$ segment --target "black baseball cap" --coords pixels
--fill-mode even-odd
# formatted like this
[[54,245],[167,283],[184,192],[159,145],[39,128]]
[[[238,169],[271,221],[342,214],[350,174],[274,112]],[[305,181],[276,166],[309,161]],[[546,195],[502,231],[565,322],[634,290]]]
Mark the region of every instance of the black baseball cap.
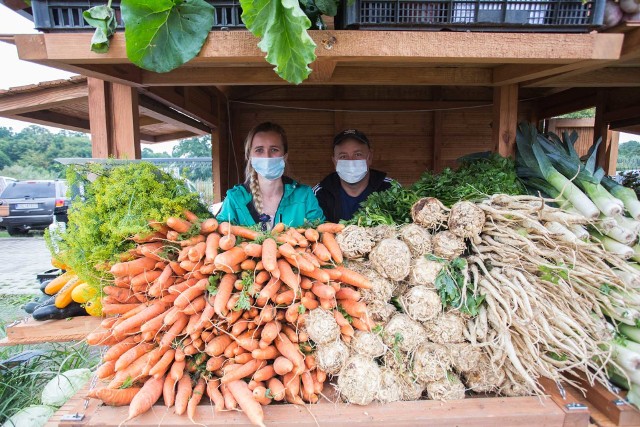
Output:
[[370,143],[368,139],[365,134],[355,129],[346,129],[339,133],[334,137],[333,143],[333,147],[337,146],[347,139],[354,139],[359,141],[365,144],[370,148]]

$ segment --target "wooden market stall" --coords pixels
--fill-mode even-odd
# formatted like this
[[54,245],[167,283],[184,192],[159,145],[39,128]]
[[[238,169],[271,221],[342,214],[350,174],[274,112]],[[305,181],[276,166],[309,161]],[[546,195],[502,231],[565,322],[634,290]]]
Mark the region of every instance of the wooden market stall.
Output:
[[[331,170],[331,136],[345,128],[357,128],[367,133],[374,147],[374,167],[384,170],[404,185],[415,181],[422,172],[455,165],[455,159],[467,153],[489,150],[513,156],[516,126],[521,119],[535,122],[564,113],[596,105],[593,138],[608,134],[610,129],[634,130],[640,121],[640,28],[629,24],[622,31],[567,33],[543,32],[389,31],[326,30],[309,32],[318,47],[311,77],[300,86],[287,85],[273,71],[256,45],[256,37],[245,31],[211,31],[200,54],[189,63],[164,75],[135,68],[127,59],[123,33],[114,35],[107,55],[90,52],[90,31],[3,36],[2,40],[16,45],[20,58],[87,76],[58,86],[74,88],[69,107],[56,91],[50,103],[38,101],[23,88],[0,93],[0,114],[46,124],[67,124],[68,128],[90,130],[95,157],[140,157],[139,141],[155,142],[211,132],[215,195],[219,201],[229,187],[243,180],[243,137],[252,126],[267,119],[284,125],[290,140],[290,175],[311,186]],[[472,425],[486,424],[587,425],[589,413],[572,396],[559,398],[555,383],[545,387],[554,398],[476,398],[453,402],[402,402],[384,406],[348,407],[325,402],[309,409],[279,405],[267,408],[267,422],[309,425],[347,423],[413,425],[418,423]],[[54,425],[111,425],[125,417],[123,411],[94,404],[87,407],[82,392],[52,419]],[[141,425],[181,425],[185,420],[171,417],[159,406],[136,421]],[[609,173],[615,166],[616,138],[607,138],[599,153],[599,162]],[[207,422],[242,425],[247,421],[230,412]],[[29,8],[20,0],[4,0],[3,4],[28,13]],[[201,405],[198,418],[208,416],[209,406]]]

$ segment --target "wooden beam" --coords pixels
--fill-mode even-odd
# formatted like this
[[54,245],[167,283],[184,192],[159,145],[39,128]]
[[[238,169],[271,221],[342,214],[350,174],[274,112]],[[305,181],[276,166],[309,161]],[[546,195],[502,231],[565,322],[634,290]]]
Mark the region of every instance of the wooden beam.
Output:
[[515,157],[515,138],[517,125],[518,93],[518,86],[514,83],[513,85],[501,86],[494,88],[494,96],[492,118],[493,116],[492,125],[494,151],[505,157]]
[[534,64],[516,64],[502,65],[493,69],[493,84],[498,86],[502,85],[518,83],[534,80],[556,75],[583,68],[587,66],[592,66],[606,63],[603,61],[579,61],[568,64],[558,65]]
[[20,115],[8,116],[8,118],[24,121],[41,125],[65,129],[78,132],[89,133],[90,131],[90,125],[88,120],[87,120],[48,110],[41,111],[37,111],[24,113]]
[[[597,94],[597,98],[593,142],[596,143],[600,138],[602,141],[598,148],[597,157],[597,165],[603,168],[607,174],[610,174],[610,165],[611,140],[609,137],[609,125],[604,118],[606,114],[609,96],[605,90],[598,90]],[[615,165],[613,165],[614,170],[615,172]]]
[[210,128],[207,126],[194,119],[168,107],[160,102],[144,95],[139,98],[140,113],[146,116],[151,117],[189,132],[191,134],[202,135],[206,135],[210,133]]
[[326,82],[331,79],[333,74],[336,67],[336,62],[331,60],[326,60],[320,59],[313,62],[309,67],[313,70],[308,79],[311,82]]
[[[381,67],[336,66],[331,72],[328,65],[326,70],[321,70],[322,76],[307,80],[303,84],[384,85],[447,85],[483,86],[492,85],[492,72],[490,68],[476,67]],[[164,74],[153,73],[147,71],[143,72],[143,84],[150,86],[193,86],[242,85],[281,85],[286,84],[271,68],[263,67],[239,67],[180,68]]]
[[222,97],[218,97],[217,101],[219,114],[217,123],[212,133],[212,170],[214,203],[220,203],[230,186],[229,167],[231,153],[229,129],[229,117],[227,113],[227,103],[226,99]]
[[[354,100],[335,98],[334,99],[322,100],[324,99],[316,100],[312,99],[306,100],[292,100],[284,99],[252,101],[244,101],[233,99],[229,101],[232,104],[242,104],[243,109],[248,109],[289,108],[293,109],[302,108],[336,110],[354,110],[370,112],[386,112],[390,110],[444,110],[454,108],[472,108],[480,106],[487,106],[492,103],[492,99],[473,101],[408,100],[390,99],[380,100],[362,99]],[[335,85],[333,89],[341,87]]]
[[29,8],[31,6],[22,0],[2,0],[2,4],[8,8],[14,11],[18,11]]
[[573,75],[562,74],[531,84],[531,87],[565,87],[569,86],[576,87],[593,87],[597,88],[606,87],[640,87],[640,72],[637,68],[619,67],[609,67]]
[[0,116],[19,115],[28,112],[49,109],[67,104],[85,103],[88,98],[88,90],[85,82],[73,83],[58,87],[44,87],[35,91],[12,94],[5,94],[0,97]]
[[[422,61],[499,63],[512,62],[565,63],[591,59],[618,59],[625,35],[621,34],[592,33],[586,34],[529,33],[451,32],[385,31],[308,31],[317,45],[323,46],[322,42],[332,37],[336,39],[331,48],[317,48],[317,57],[354,62],[368,62],[372,60],[393,63],[404,60],[413,61]],[[16,42],[21,60],[38,61],[48,60],[71,64],[128,64],[123,33],[116,33],[112,39],[109,52],[105,54],[92,53],[88,48],[92,36],[90,32],[77,33],[56,33],[16,36]],[[188,63],[192,65],[238,62],[247,63],[264,63],[264,53],[257,47],[256,38],[248,31],[211,31],[198,56]],[[561,46],[557,49],[550,49],[549,46]]]
[[[197,103],[190,102],[185,96],[184,87],[148,87],[140,89],[140,93],[144,95],[176,110],[188,116],[196,119],[210,128],[216,127],[217,118],[213,111],[213,105],[209,104]],[[208,100],[212,101],[210,95]]]
[[555,94],[546,97],[534,103],[534,107],[537,112],[537,116],[542,119],[551,117],[596,106],[596,90],[589,88],[574,88]]
[[154,143],[158,143],[162,142],[171,141],[201,136],[201,134],[195,134],[191,132],[187,131],[179,131],[181,132],[170,133],[172,134],[159,135],[154,138]]

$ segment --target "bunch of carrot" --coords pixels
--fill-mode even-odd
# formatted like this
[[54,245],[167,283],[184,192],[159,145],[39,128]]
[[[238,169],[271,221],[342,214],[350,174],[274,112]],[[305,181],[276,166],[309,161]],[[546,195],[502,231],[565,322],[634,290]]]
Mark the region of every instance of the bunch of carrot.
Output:
[[319,307],[333,313],[341,329],[342,339],[349,342],[355,329],[370,330],[374,326],[366,315],[366,305],[360,299],[359,288],[369,289],[372,284],[365,277],[342,266],[342,254],[334,237],[344,226],[327,222],[315,228],[288,228],[278,223],[269,234],[211,219],[201,220],[186,211],[186,220],[172,216],[163,224],[152,224],[156,231],[139,240],[137,248],[126,256],[137,258],[112,265],[110,270],[115,280],[104,288],[103,311],[108,317],[102,322],[103,330],[92,333],[87,339],[91,345],[110,345],[97,372],[97,377],[110,381],[106,387],[93,390],[90,395],[112,405],[129,405],[129,419],[146,412],[162,396],[166,407],[174,406],[177,414],[187,413],[192,421],[202,396],[206,393],[218,411],[235,409],[238,405],[255,425],[263,425],[262,406],[277,400],[296,404],[315,403],[323,389],[327,375],[315,365],[314,346],[304,328],[308,312]]

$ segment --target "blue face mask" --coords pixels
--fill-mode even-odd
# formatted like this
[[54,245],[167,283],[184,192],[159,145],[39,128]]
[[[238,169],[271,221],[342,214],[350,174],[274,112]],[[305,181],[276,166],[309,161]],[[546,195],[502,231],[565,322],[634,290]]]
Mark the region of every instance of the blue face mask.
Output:
[[268,180],[275,180],[281,177],[284,173],[285,165],[284,157],[274,157],[270,158],[256,157],[251,157],[251,164],[258,174]]

